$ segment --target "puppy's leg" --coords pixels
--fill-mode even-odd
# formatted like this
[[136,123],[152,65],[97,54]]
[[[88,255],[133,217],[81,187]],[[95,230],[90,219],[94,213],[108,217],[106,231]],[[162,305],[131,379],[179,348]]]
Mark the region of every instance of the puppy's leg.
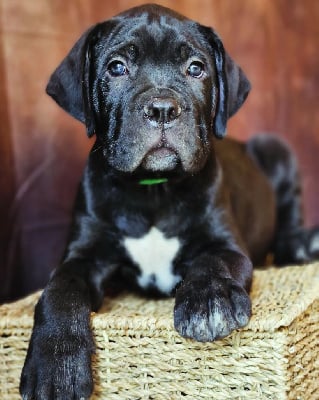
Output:
[[274,261],[276,265],[283,265],[291,263],[300,263],[307,262],[319,257],[319,228],[308,230],[303,227],[303,217],[301,201],[301,188],[299,170],[296,160],[290,148],[281,140],[271,135],[259,135],[251,139],[247,144],[247,150],[250,155],[268,177],[275,192],[276,196],[277,215],[275,240],[273,245]]
[[252,265],[249,259],[241,253],[229,249],[212,247],[215,252],[211,254],[206,252],[189,261],[186,274],[181,285],[176,292],[176,300],[174,312],[174,321],[176,330],[183,336],[203,342],[210,341],[227,336],[233,330],[244,326],[248,323],[251,313],[251,303],[248,294],[251,282]]
[[57,270],[44,291],[36,307],[33,332],[21,378],[20,392],[24,400],[43,400],[88,399],[92,391],[93,383],[91,369],[91,357],[94,350],[94,344],[90,327],[90,310],[101,302],[103,297],[101,285],[103,280],[107,279],[107,275],[112,272],[112,268],[100,270],[96,264],[74,259],[65,263]]

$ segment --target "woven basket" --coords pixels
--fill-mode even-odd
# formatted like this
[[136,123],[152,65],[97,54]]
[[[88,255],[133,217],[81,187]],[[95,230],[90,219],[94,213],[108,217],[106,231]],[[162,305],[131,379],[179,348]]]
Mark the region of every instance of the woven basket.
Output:
[[[110,400],[183,399],[246,400],[266,399],[319,400],[319,262],[305,267],[292,267],[255,272],[252,294],[253,306],[253,316],[248,326],[224,339],[213,343],[199,343],[181,338],[174,330],[172,317],[173,299],[163,300],[149,300],[126,294],[113,299],[106,299],[102,311],[91,316],[97,349],[93,362],[95,379],[95,391],[92,398]],[[0,400],[19,399],[18,388],[20,372],[23,364],[33,321],[33,309],[39,292],[20,301],[0,307]]]

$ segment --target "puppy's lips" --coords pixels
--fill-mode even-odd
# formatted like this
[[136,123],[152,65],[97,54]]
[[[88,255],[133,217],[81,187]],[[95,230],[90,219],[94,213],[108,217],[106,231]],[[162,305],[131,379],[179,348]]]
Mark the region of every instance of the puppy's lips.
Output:
[[152,148],[146,155],[143,160],[142,165],[145,169],[153,171],[166,171],[171,170],[175,168],[179,160],[179,158],[175,150],[171,148],[167,147],[161,147],[157,148]]

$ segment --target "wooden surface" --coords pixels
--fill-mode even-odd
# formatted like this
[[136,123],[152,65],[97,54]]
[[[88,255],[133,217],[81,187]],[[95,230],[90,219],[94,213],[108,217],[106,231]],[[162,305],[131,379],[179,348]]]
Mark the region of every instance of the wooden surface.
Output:
[[[106,19],[125,9],[143,3],[138,1],[121,0],[117,1],[83,0],[0,0],[0,79],[1,107],[0,157],[2,161],[1,192],[0,220],[4,222],[0,230],[10,235],[6,264],[0,265],[0,280],[5,279],[4,271],[7,267],[19,277],[16,292],[23,293],[32,288],[40,287],[46,281],[49,271],[56,263],[62,250],[74,195],[88,151],[93,142],[86,138],[84,127],[67,115],[45,94],[44,89],[49,76],[82,32],[93,23]],[[295,150],[301,165],[304,185],[304,199],[307,226],[319,224],[319,186],[318,182],[319,170],[319,67],[319,2],[315,0],[240,0],[165,0],[158,3],[172,8],[204,24],[213,26],[223,39],[226,48],[235,60],[242,66],[252,83],[253,89],[245,105],[229,123],[228,134],[241,139],[247,139],[257,132],[274,132],[287,139]]]

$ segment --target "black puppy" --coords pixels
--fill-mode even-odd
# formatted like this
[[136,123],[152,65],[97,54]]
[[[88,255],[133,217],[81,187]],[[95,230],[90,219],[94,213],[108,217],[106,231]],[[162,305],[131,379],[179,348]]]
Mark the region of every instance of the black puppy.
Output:
[[214,341],[247,324],[251,313],[249,294],[252,274],[252,263],[262,263],[267,253],[272,250],[277,263],[308,262],[318,251],[319,231],[308,232],[302,228],[298,172],[293,156],[284,144],[272,137],[260,136],[246,144],[220,139],[225,135],[227,119],[236,112],[247,96],[250,85],[240,68],[232,61],[215,32],[162,7],[149,5],[130,10],[92,28],[83,35],[51,77],[47,90],[60,106],[85,124],[89,137],[96,133],[96,141],[90,155],[76,201],[70,239],[61,266],[57,268],[36,306],[34,328],[22,376],[20,389],[23,399],[87,399],[92,392],[91,357],[94,347],[90,326],[90,312],[99,308],[102,302],[105,288],[119,283],[155,294],[176,295],[174,314],[175,327],[182,336],[201,341]]

